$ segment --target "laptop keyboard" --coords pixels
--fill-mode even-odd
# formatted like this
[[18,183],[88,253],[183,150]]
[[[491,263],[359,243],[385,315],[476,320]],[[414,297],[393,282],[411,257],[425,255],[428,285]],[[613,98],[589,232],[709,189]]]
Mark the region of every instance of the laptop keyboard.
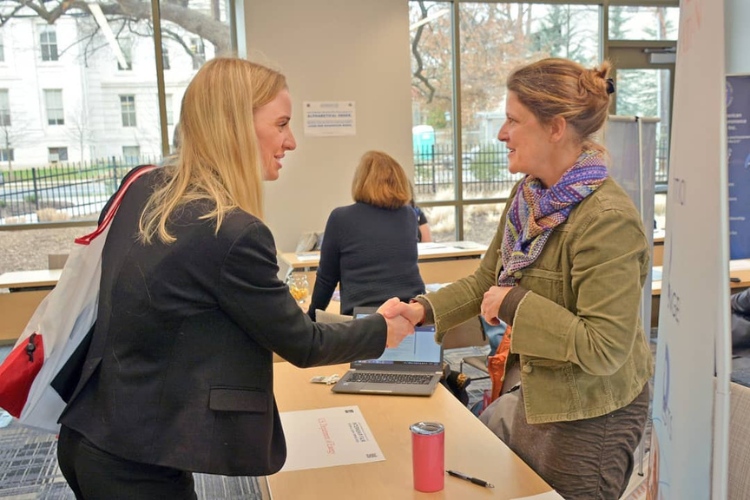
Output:
[[365,372],[364,373],[356,372],[351,374],[349,382],[370,383],[400,384],[421,385],[429,384],[433,377],[431,374],[405,374],[387,373]]

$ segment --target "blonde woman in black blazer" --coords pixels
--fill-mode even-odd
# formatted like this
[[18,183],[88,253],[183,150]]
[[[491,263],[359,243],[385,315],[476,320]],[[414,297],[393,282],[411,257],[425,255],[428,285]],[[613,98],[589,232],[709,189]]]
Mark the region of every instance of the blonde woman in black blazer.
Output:
[[[101,287],[97,325],[80,381],[62,417],[58,453],[61,470],[78,499],[165,499],[196,498],[191,472],[231,475],[269,475],[281,469],[286,457],[285,440],[273,394],[272,352],[301,367],[378,357],[386,346],[395,346],[414,329],[402,318],[388,319],[380,314],[352,322],[337,324],[315,324],[306,316],[277,277],[276,249],[271,233],[262,221],[262,180],[276,180],[285,153],[297,147],[289,125],[292,105],[283,74],[241,59],[221,58],[206,62],[187,88],[181,109],[180,147],[175,162],[142,176],[129,189],[112,224],[103,253]],[[380,308],[383,313],[394,304],[393,299]]]

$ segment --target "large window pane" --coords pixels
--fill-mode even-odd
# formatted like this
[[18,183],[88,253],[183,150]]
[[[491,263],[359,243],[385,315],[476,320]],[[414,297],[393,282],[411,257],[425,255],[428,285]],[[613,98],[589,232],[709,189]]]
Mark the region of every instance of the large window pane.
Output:
[[486,204],[473,204],[464,206],[464,240],[472,241],[484,244],[489,244],[495,236],[501,219],[502,213],[505,208],[505,203],[490,203]]
[[461,3],[460,8],[462,136],[463,140],[463,199],[505,198],[519,176],[510,175],[507,169],[507,149],[496,137],[505,119],[506,81],[511,71],[517,66],[546,57],[562,57],[575,60],[587,66],[597,64],[599,51],[598,30],[599,7],[595,6],[555,4]]
[[670,69],[621,69],[617,71],[616,94],[616,114],[622,116],[656,117],[660,119],[656,129],[657,149],[656,153],[655,182],[659,184],[666,184],[668,179],[669,142],[670,136],[669,126],[671,113],[670,106],[671,99],[670,92]]
[[424,212],[430,226],[432,240],[436,242],[442,242],[455,241],[456,225],[456,211],[454,206],[439,206],[437,207],[421,207]]
[[614,6],[609,8],[609,38],[613,40],[677,40],[679,24],[679,7],[673,7],[618,6]]
[[[447,2],[410,1],[410,15],[413,135],[416,198],[421,201],[455,200],[454,188],[453,103],[453,83],[451,33],[451,4]],[[452,232],[448,240],[456,240]],[[455,230],[455,218],[450,226]]]
[[[67,161],[93,166],[104,165],[108,168],[125,163],[123,148],[139,152],[141,162],[162,160],[162,145],[153,26],[150,0],[117,0],[87,3],[85,8],[73,8],[61,14],[56,0],[44,2],[45,9],[38,8],[39,1],[8,0],[0,3],[0,15],[4,16],[0,32],[3,61],[0,65],[0,121],[3,134],[1,148],[6,151],[0,167],[6,182],[12,181],[14,171],[45,167],[49,162],[51,148],[67,151]],[[161,59],[169,70],[165,75],[166,113],[166,136],[171,138],[179,116],[179,105],[187,85],[201,64],[218,53],[232,53],[227,0],[168,0],[161,4],[164,55]],[[134,154],[128,154],[128,162],[133,160]],[[101,9],[101,17],[92,15]],[[40,193],[28,197],[43,198]],[[78,203],[71,199],[60,203]]]

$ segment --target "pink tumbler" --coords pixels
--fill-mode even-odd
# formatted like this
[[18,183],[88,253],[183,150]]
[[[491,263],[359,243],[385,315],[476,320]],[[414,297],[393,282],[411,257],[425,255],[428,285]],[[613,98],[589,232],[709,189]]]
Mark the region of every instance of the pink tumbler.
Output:
[[410,426],[412,438],[413,477],[415,490],[423,492],[434,492],[442,490],[444,486],[444,425],[434,422],[419,422]]

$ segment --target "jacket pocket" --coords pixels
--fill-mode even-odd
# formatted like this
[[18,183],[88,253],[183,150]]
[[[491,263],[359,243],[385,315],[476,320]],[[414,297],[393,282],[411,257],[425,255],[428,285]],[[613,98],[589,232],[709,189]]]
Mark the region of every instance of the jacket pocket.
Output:
[[533,267],[521,269],[516,277],[519,279],[519,284],[525,288],[532,291],[537,294],[562,305],[564,303],[563,298],[563,284],[562,273]]
[[527,408],[531,409],[532,413],[541,414],[568,415],[580,411],[581,407],[580,395],[576,389],[576,381],[572,363],[546,359],[521,357],[521,374]]
[[233,387],[213,387],[210,389],[209,402],[209,409],[216,411],[228,411],[258,413],[268,413],[269,399],[268,394],[264,391],[253,389]]

